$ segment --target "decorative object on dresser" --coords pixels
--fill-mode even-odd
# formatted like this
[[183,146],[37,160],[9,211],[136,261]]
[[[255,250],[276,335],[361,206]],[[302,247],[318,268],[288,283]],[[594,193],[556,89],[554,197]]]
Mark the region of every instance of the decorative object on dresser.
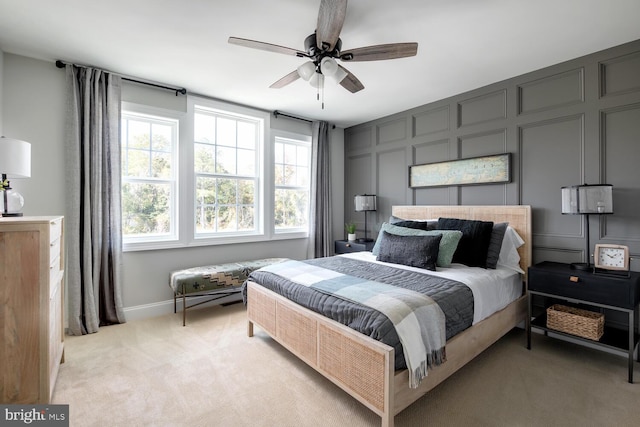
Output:
[[346,240],[336,240],[334,243],[334,250],[335,254],[340,254],[356,252],[366,251],[370,251],[374,248],[375,241],[363,242],[352,241]]
[[[528,273],[528,287],[529,295],[528,308],[530,321],[527,325],[527,348],[531,349],[531,327],[556,334],[587,342],[596,347],[615,349],[626,352],[628,357],[628,382],[633,383],[633,354],[640,340],[636,322],[640,297],[640,273],[631,271],[627,277],[598,275],[588,270],[574,270],[570,264],[554,262],[543,262],[530,267]],[[610,322],[606,323],[607,318],[605,310],[620,312],[627,315],[626,325],[617,328]],[[572,321],[573,325],[568,324],[565,318],[565,325],[560,325],[553,319],[548,323],[549,314],[553,316],[561,315],[568,319],[570,314],[574,315]],[[539,306],[534,306],[534,297],[544,301],[544,311],[534,313],[534,308],[538,311]],[[558,302],[575,307],[561,309]],[[604,322],[603,333],[599,333],[600,322]],[[585,325],[577,325],[579,321]],[[550,314],[548,308],[553,308]]]
[[365,215],[365,231],[364,233],[365,237],[357,240],[360,243],[370,242],[374,240],[367,237],[367,212],[372,211],[376,211],[377,207],[377,199],[376,195],[370,195],[365,194],[361,195],[356,195],[354,198],[355,211],[359,212],[363,211]]
[[60,363],[64,361],[63,267],[64,263],[64,245],[63,218],[58,216],[44,217],[23,217],[16,218],[0,218],[0,275],[3,281],[0,287],[0,300],[3,304],[0,314],[0,365],[0,402],[7,404],[50,404]]
[[561,187],[562,195],[562,214],[585,215],[584,222],[584,232],[586,239],[586,246],[585,251],[586,263],[571,263],[573,269],[590,270],[592,267],[590,256],[589,223],[589,215],[595,214],[599,215],[606,214],[613,214],[612,185],[608,184],[603,184],[591,185],[586,184],[582,185]]
[[2,209],[1,216],[8,217],[22,216],[22,209],[24,204],[24,200],[21,194],[11,188],[9,179],[14,178],[29,178],[31,173],[31,145],[27,142],[2,136],[0,139],[0,172],[2,175],[2,180],[0,183],[0,189],[3,193],[0,202]]

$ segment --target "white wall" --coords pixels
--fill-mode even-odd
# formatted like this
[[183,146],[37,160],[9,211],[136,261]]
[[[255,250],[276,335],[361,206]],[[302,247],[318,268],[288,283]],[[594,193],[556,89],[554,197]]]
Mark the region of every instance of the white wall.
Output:
[[[53,63],[4,53],[4,65],[0,64],[0,75],[2,86],[0,93],[3,129],[3,135],[28,141],[32,144],[32,178],[11,182],[25,197],[25,215],[65,214],[64,156],[65,73]],[[133,252],[126,252],[123,257],[124,285],[123,298],[127,320],[170,312],[173,308],[172,293],[168,285],[169,271],[193,266],[269,257],[285,257],[300,259],[307,251],[307,238],[281,241]],[[342,129],[334,129],[331,134],[332,142],[331,151],[333,180],[334,238],[343,238],[343,190],[344,138]],[[163,92],[134,84],[123,84],[123,100],[186,112],[186,98],[170,92]],[[310,126],[302,122],[280,118],[271,120],[273,128],[297,132]]]

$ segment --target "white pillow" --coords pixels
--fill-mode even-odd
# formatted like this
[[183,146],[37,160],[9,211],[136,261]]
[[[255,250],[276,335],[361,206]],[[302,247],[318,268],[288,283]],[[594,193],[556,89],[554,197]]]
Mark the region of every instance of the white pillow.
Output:
[[517,249],[523,245],[524,241],[515,230],[510,226],[508,226],[503,240],[497,264],[498,267],[504,267],[515,271],[524,274],[524,272],[520,267],[519,263],[520,259]]

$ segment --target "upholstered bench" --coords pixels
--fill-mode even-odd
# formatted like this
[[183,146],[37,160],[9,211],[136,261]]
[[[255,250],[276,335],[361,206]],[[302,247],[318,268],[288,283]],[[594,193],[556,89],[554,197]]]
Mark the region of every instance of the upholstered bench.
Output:
[[[172,272],[170,276],[170,285],[174,293],[174,313],[177,312],[177,298],[182,296],[183,310],[183,326],[186,326],[186,313],[187,309],[240,292],[242,285],[246,280],[251,272],[265,266],[284,261],[283,257],[263,259],[189,268]],[[186,306],[186,297],[202,297],[207,295],[211,298]]]

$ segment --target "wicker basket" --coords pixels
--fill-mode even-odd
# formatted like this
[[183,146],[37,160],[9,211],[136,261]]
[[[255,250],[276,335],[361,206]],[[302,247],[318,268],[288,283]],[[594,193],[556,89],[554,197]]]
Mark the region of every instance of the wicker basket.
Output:
[[604,328],[604,314],[556,304],[547,308],[547,328],[597,341],[602,337]]

